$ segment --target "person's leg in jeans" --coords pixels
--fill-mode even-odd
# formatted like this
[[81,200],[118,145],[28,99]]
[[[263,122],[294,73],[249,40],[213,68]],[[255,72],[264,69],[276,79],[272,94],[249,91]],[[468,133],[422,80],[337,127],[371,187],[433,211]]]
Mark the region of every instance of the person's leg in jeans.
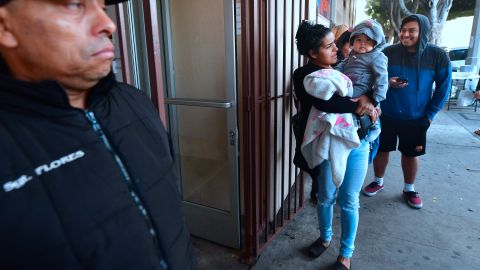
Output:
[[332,231],[333,205],[335,202],[337,189],[334,183],[333,183],[330,166],[330,161],[326,160],[312,170],[312,182],[317,189],[316,192],[316,198],[318,199],[317,206],[317,214],[319,223],[320,237],[308,247],[309,257],[315,258],[321,255],[329,247],[332,236]]
[[317,179],[313,179],[316,178],[312,175],[310,175],[312,180],[312,183],[310,195],[310,201],[314,204],[318,203],[317,202],[318,183]]
[[[361,145],[356,149],[351,152],[348,158],[346,171],[344,179],[339,189],[338,200],[341,211],[341,239],[340,256],[346,259],[348,259],[352,257],[354,249],[354,242],[356,237],[356,233],[358,225],[359,215],[359,196],[367,170],[368,166],[369,145],[368,142],[362,141]],[[347,264],[343,263],[349,268],[349,259]]]
[[319,165],[318,176],[316,177],[318,190],[317,197],[318,203],[317,201],[318,220],[319,224],[320,236],[326,244],[330,242],[332,237],[333,204],[335,204],[337,188],[334,183],[332,178],[330,161],[326,160]]

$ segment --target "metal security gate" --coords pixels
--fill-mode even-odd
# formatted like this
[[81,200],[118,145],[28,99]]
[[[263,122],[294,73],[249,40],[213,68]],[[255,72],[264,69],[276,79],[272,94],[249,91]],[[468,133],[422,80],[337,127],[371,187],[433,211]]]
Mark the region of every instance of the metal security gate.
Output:
[[241,139],[243,154],[244,171],[243,180],[244,188],[245,244],[243,252],[243,260],[252,264],[266,246],[303,206],[303,177],[296,177],[300,172],[292,163],[295,146],[290,120],[295,111],[292,98],[292,72],[303,63],[303,58],[298,55],[294,41],[295,32],[302,19],[308,18],[311,9],[316,7],[316,1],[300,0],[274,0],[270,1],[242,1],[242,75],[243,89],[241,98],[244,105]]

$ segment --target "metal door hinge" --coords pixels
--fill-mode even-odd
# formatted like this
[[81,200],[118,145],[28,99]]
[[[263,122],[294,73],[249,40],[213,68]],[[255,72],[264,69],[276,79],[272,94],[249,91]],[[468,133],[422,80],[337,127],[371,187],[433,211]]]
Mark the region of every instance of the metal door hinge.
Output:
[[235,146],[237,141],[237,132],[233,130],[230,130],[229,132],[229,136],[230,144],[231,146]]

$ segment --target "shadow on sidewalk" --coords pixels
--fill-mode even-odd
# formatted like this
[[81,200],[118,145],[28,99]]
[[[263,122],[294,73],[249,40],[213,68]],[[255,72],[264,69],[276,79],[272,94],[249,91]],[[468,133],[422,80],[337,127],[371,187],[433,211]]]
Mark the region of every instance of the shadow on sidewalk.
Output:
[[[443,110],[437,115],[428,132],[426,155],[420,158],[420,166],[415,187],[425,203],[422,210],[413,210],[405,204],[402,197],[403,179],[399,152],[392,152],[385,178],[385,189],[373,197],[360,196],[360,219],[355,252],[352,262],[352,269],[370,270],[387,269],[397,270],[458,269],[477,269],[480,262],[478,255],[480,248],[480,200],[478,196],[480,189],[480,137],[472,132],[480,126],[480,111],[474,112],[472,107],[452,108],[448,111]],[[302,250],[309,245],[319,236],[315,206],[307,201],[303,210],[295,218],[268,246],[251,269],[303,269],[330,269],[338,256],[340,228],[338,207],[335,207],[333,228],[334,236],[330,247],[322,256],[314,260],[303,254]],[[194,243],[199,263],[199,269],[248,269],[248,266],[239,263],[238,251],[228,249],[196,238]],[[305,198],[309,199],[310,183],[305,182]],[[370,167],[365,182],[369,183],[373,177],[373,171]]]

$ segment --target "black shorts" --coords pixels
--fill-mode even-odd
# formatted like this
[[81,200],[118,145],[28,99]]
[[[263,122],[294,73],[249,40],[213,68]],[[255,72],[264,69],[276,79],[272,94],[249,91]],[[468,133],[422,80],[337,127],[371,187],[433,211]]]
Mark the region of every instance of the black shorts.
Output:
[[385,152],[395,151],[397,146],[397,137],[398,139],[398,149],[404,156],[413,157],[424,155],[426,152],[426,133],[430,125],[430,122],[427,116],[418,119],[406,120],[392,118],[382,115],[380,118],[382,129],[380,135],[380,142],[378,151]]

